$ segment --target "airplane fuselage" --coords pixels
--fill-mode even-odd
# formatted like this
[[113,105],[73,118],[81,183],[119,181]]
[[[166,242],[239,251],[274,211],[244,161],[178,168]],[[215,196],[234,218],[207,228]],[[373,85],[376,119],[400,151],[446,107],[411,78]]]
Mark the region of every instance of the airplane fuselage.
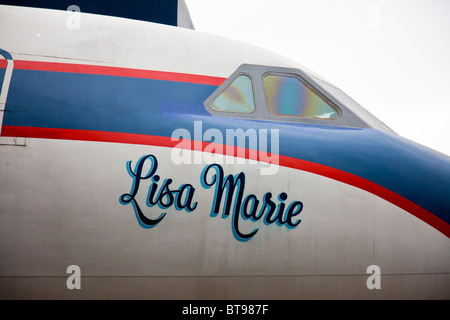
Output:
[[[186,29],[105,16],[83,14],[80,29],[68,29],[66,21],[71,13],[50,10],[0,6],[0,16],[1,37],[3,86],[8,85],[0,138],[0,298],[183,298],[187,299],[412,298],[449,298],[450,228],[450,158],[401,137],[391,131],[369,125],[339,125],[333,120],[312,120],[311,124],[286,121],[283,117],[266,119],[215,114],[204,107],[206,102],[243,63],[262,68],[302,68],[290,61],[260,49]],[[71,264],[81,269],[81,289],[70,290],[66,282]],[[369,267],[376,265],[381,271],[381,289],[368,287]],[[256,89],[262,79],[251,77]]]

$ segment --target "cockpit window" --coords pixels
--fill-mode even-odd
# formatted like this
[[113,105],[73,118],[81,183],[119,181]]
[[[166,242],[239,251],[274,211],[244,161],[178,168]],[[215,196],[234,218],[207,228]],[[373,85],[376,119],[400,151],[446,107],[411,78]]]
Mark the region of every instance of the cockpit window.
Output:
[[218,87],[207,97],[203,104],[207,112],[212,116],[283,123],[317,125],[351,128],[371,128],[393,132],[367,111],[326,81],[312,74],[300,69],[266,65],[242,64]]
[[275,115],[301,117],[308,118],[335,119],[339,118],[339,112],[328,101],[312,88],[302,79],[296,75],[280,74],[266,74],[263,79],[265,92],[266,96],[267,106],[270,112]]
[[252,113],[255,109],[255,105],[253,89],[252,82],[249,76],[245,75],[239,75],[217,98],[213,100],[211,104],[211,108],[216,111],[228,112],[247,113]]

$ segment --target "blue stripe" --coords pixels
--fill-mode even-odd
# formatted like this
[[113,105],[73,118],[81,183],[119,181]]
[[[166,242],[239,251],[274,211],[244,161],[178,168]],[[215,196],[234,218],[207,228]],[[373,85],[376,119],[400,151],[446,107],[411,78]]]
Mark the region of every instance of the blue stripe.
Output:
[[2,49],[0,49],[0,55],[2,55],[5,59],[9,60],[13,60],[11,55],[6,51]]
[[[12,60],[12,59],[11,55],[7,52],[1,49],[0,50],[0,60],[4,60],[2,59],[8,60]],[[6,67],[5,69],[1,68],[0,69],[0,91],[1,89],[3,84],[4,78],[6,71]]]
[[6,69],[1,69],[0,67],[0,89],[1,89],[3,84],[5,72],[6,72]]
[[120,132],[164,136],[169,137],[176,128],[184,128],[190,131],[193,138],[193,120],[203,120],[203,131],[212,128],[219,129],[225,138],[225,129],[279,129],[280,137],[280,154],[321,164],[348,172],[376,183],[406,198],[450,223],[450,158],[444,155],[393,134],[371,129],[357,129],[270,122],[214,117],[205,111],[202,103],[216,88],[215,86],[180,82],[110,76],[22,70],[14,70],[7,105],[3,125],[14,126],[40,127]]

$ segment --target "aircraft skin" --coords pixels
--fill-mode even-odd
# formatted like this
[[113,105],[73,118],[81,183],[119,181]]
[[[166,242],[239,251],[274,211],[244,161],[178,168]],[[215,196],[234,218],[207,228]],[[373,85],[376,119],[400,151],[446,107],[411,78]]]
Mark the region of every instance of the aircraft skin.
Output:
[[[0,143],[0,299],[450,299],[450,157],[400,137],[375,119],[363,126],[340,126],[327,119],[309,123],[288,122],[281,115],[277,121],[211,114],[203,104],[241,65],[259,68],[283,68],[303,70],[326,89],[331,87],[296,63],[262,49],[188,29],[121,18],[81,13],[81,28],[67,28],[71,12],[0,5],[0,30],[0,47],[3,108]],[[229,129],[259,134],[257,143],[277,137],[279,153],[274,167],[267,165],[267,154],[252,151],[251,145],[226,147],[226,142],[205,137],[208,132],[225,138]],[[79,266],[81,288],[70,289],[71,266]],[[379,277],[375,280],[371,266],[378,266]],[[185,134],[174,139],[174,132]]]

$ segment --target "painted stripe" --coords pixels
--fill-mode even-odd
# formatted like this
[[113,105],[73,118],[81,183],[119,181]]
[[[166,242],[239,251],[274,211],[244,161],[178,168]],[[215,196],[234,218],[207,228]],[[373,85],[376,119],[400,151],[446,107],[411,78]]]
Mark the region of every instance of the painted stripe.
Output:
[[[0,94],[0,110],[4,111],[4,108],[7,98],[11,80],[14,67],[14,61],[12,60],[8,60],[7,63],[7,67],[5,71],[1,89]],[[2,123],[2,121],[1,120],[0,123],[0,127]]]
[[13,60],[13,59],[9,52],[6,51],[2,49],[0,49],[0,55],[2,55],[5,59],[9,60]]
[[4,50],[0,49],[0,55],[6,59],[0,59],[0,69],[2,69],[0,73],[0,77],[2,77],[0,84],[0,136],[1,134],[5,108],[11,80],[14,67],[14,62],[10,54]]
[[15,60],[15,69],[24,70],[46,71],[89,74],[105,75],[112,76],[136,78],[173,81],[219,86],[227,79],[219,77],[192,74],[169,72],[137,69],[116,67],[92,65],[49,62]]
[[[187,111],[197,119],[205,112],[201,103],[214,87],[226,80],[222,78],[175,73],[100,66],[48,62],[18,61],[15,69],[35,71],[34,76],[28,78],[26,73],[18,73],[29,87],[44,87],[50,79],[58,84],[78,82],[76,87],[88,92],[89,103],[98,106],[116,106],[115,111],[130,115],[134,112],[142,116],[133,120],[114,122],[114,118],[98,110],[112,110],[111,108],[79,109],[79,102],[84,106],[90,106],[84,101],[80,101],[78,91],[63,86],[59,89],[71,95],[68,101],[74,103],[65,105],[66,111],[62,109],[54,109],[55,106],[25,94],[18,90],[11,101],[11,108],[22,105],[28,107],[27,113],[11,112],[4,125],[17,128],[17,134],[4,132],[4,135],[43,138],[128,143],[172,147],[178,143],[170,141],[170,134],[175,128],[182,127],[189,118],[179,117]],[[394,161],[385,172],[388,175],[373,175],[371,171],[353,170],[353,158],[328,157],[326,163],[315,154],[289,148],[281,151],[280,164],[284,166],[311,172],[337,180],[370,192],[406,210],[450,237],[448,229],[445,198],[439,199],[433,196],[440,193],[439,184],[430,189],[430,184],[423,185],[425,189],[419,190],[412,188],[410,184],[394,184],[389,171],[400,163],[389,156],[390,161]],[[329,154],[345,154],[346,144],[341,144],[348,138],[356,146],[364,137],[374,139],[367,131],[362,137],[350,136],[344,129],[337,138],[333,133],[333,144],[324,143],[324,138],[331,133],[325,132],[317,139],[304,127],[298,142],[306,150],[322,145],[329,150]],[[96,88],[115,88],[122,84],[128,87],[123,91],[127,96],[119,102],[115,99],[108,102],[109,96],[101,96],[101,100],[88,88],[92,88],[91,79],[83,76],[88,74],[118,77],[108,77],[92,79]],[[168,80],[152,84],[144,94],[139,89],[142,84],[137,82],[126,82],[126,78],[136,78],[158,80]],[[109,121],[95,122],[95,126],[86,126],[75,119],[102,119],[106,116]],[[139,111],[144,105],[162,113],[147,114],[144,119]],[[234,122],[223,119],[213,124],[223,129],[227,126],[234,127]],[[41,78],[36,71],[47,71],[61,74],[63,78],[59,77],[48,78],[48,72]],[[163,100],[175,93],[181,103]],[[371,157],[380,161],[384,160],[378,154],[366,150]],[[393,151],[389,147],[402,146],[401,141],[396,142],[381,150]],[[57,116],[43,119],[38,114],[46,112]],[[165,124],[160,130],[154,130],[162,120]],[[156,99],[149,104],[147,98],[150,94]],[[415,200],[420,206],[404,198]],[[197,88],[197,84],[210,84]],[[46,129],[45,127],[60,128],[66,129]],[[74,79],[65,78],[72,74]],[[169,115],[164,115],[169,111],[173,112]],[[430,212],[439,212],[439,216]],[[340,129],[334,127],[333,132]],[[45,88],[55,88],[49,85]],[[266,124],[259,124],[265,128]],[[424,171],[430,175],[429,170]]]
[[[368,180],[353,174],[334,168],[324,165],[308,161],[287,156],[279,155],[279,165],[290,168],[308,172],[329,178],[363,190],[373,194],[403,209],[441,232],[445,235],[450,238],[450,225],[432,213],[407,199],[390,190]],[[3,126],[3,136],[26,137],[49,139],[61,139],[87,141],[120,143],[148,145],[162,147],[174,148],[178,145],[179,141],[173,141],[170,137],[138,134],[82,130],[29,127]],[[233,147],[234,155],[245,154],[245,158],[249,159],[252,152],[248,149]],[[202,151],[209,145],[209,151],[213,147],[211,143],[202,142]],[[225,146],[221,145],[214,150],[220,154],[220,150],[226,150]],[[189,141],[193,150],[199,144],[194,141]]]

